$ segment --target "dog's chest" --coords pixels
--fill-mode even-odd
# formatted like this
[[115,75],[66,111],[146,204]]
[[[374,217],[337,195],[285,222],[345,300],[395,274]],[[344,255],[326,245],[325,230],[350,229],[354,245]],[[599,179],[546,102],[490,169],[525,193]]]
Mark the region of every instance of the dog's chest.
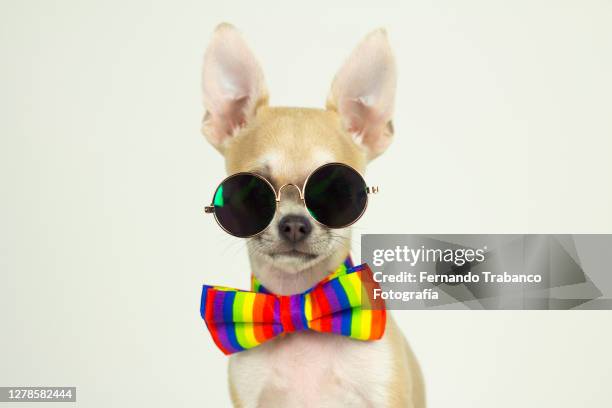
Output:
[[367,401],[366,395],[371,395],[371,390],[362,389],[364,384],[376,389],[379,384],[383,389],[386,383],[391,359],[389,348],[384,340],[373,342],[364,342],[336,335],[307,332],[290,334],[248,351],[233,356],[230,363],[230,375],[233,388],[245,406],[335,406],[349,404],[353,406],[367,406],[373,401]]

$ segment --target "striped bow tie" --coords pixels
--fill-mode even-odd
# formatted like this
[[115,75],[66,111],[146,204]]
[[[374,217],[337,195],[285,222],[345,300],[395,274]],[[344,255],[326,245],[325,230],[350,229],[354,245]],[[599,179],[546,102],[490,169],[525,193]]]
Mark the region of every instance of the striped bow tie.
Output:
[[378,287],[367,264],[346,268],[351,263],[348,259],[337,270],[309,290],[301,294],[285,296],[277,295],[269,292],[254,280],[253,285],[256,292],[246,291],[216,286],[203,285],[201,304],[201,315],[205,322],[215,343],[226,355],[252,348],[279,335],[302,330],[312,330],[320,332],[338,334],[361,340],[376,340],[381,338],[384,332],[386,320],[384,301],[372,298],[373,288]]

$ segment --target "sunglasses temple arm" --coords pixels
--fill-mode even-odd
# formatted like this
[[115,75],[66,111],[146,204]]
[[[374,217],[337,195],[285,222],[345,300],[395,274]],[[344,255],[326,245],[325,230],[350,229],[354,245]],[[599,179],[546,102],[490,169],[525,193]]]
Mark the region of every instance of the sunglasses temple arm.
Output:
[[369,186],[365,188],[367,189],[366,190],[367,194],[377,194],[379,191],[379,187],[377,186]]
[[205,206],[204,208],[204,212],[208,214],[213,213],[214,213],[214,206]]

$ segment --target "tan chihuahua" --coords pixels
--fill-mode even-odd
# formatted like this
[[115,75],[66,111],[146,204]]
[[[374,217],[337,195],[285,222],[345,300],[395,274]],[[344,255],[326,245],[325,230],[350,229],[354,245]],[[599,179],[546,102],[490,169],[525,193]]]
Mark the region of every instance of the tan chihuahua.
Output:
[[[334,79],[325,110],[315,109],[269,107],[267,91],[259,64],[236,29],[228,24],[221,24],[215,31],[204,59],[203,74],[203,92],[206,111],[202,130],[208,141],[224,155],[228,174],[247,171],[261,174],[277,188],[286,184],[301,185],[313,170],[327,162],[344,162],[362,173],[368,162],[382,153],[391,142],[396,70],[393,56],[384,30],[373,31],[358,45]],[[364,342],[339,335],[305,331],[291,333],[230,357],[229,382],[232,401],[236,407],[403,407],[420,408],[425,406],[424,385],[416,359],[389,313],[385,333],[381,340]],[[267,290],[282,295],[302,293],[315,285],[340,265],[350,252],[350,228],[330,229],[311,221],[296,189],[287,188],[270,227],[260,234],[247,239],[252,272]]]

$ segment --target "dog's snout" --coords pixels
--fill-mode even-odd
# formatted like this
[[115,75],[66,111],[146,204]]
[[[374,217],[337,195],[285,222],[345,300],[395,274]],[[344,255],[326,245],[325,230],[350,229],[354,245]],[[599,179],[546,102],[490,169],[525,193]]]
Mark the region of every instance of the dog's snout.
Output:
[[280,236],[284,239],[292,243],[296,243],[306,239],[312,230],[312,224],[306,217],[299,215],[286,215],[280,220],[278,225]]

